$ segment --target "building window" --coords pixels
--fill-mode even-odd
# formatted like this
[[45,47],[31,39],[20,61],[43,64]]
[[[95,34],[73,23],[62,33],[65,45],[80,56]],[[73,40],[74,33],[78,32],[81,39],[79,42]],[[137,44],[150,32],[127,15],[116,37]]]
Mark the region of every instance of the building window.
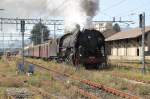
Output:
[[137,48],[137,56],[139,56],[139,48]]

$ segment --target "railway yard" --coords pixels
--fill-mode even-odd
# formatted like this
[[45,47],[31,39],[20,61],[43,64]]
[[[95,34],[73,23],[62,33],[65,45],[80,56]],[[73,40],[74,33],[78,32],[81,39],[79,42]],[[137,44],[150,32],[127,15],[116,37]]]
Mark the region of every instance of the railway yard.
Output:
[[144,1],[136,0],[37,0],[1,0],[0,7],[0,99],[150,99],[150,10],[150,5],[150,0],[142,0]]
[[33,64],[35,67],[35,72],[33,75],[29,76],[26,74],[16,74],[17,66],[18,62],[22,61],[18,58],[12,58],[10,61],[6,60],[1,60],[1,83],[0,81],[1,86],[0,91],[3,98],[6,94],[6,89],[11,88],[24,88],[28,89],[28,90],[31,95],[29,99],[32,97],[32,99],[52,99],[82,99],[86,98],[91,99],[141,99],[149,99],[150,97],[150,75],[148,72],[146,75],[142,75],[139,71],[131,69],[112,67],[108,69],[100,70],[87,70],[85,69],[81,66],[78,71],[75,67],[66,64],[64,63],[57,63],[54,61],[46,61],[39,59],[33,59],[29,58],[25,59],[25,66],[28,67],[28,65]]

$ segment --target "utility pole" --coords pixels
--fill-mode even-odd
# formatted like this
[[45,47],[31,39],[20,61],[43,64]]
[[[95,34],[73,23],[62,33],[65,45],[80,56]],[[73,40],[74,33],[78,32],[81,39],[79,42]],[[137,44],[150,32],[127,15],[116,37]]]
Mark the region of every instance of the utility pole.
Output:
[[[4,31],[3,33],[3,54],[5,57],[5,44],[4,35]],[[1,30],[1,32],[2,32],[2,31]]]
[[142,51],[141,60],[142,64],[141,71],[144,75],[146,73],[145,62],[145,12],[143,12],[143,13],[139,15],[139,20],[140,18],[139,22],[140,20],[140,25],[139,25],[141,29],[142,35]]
[[[5,48],[4,43],[5,43],[4,40],[4,31],[3,33],[3,55],[5,55],[5,49],[4,46]],[[2,23],[3,25],[2,20],[1,18],[1,20],[1,34],[3,30]],[[4,11],[6,9],[0,9],[0,11]]]
[[44,41],[43,38],[44,36],[43,35],[44,29],[42,27],[41,32],[41,45]]
[[54,21],[54,40],[56,40],[56,23]]
[[22,38],[22,64],[24,67],[24,38],[25,26],[25,21],[23,20],[21,20],[21,26]]
[[115,16],[114,18],[113,16],[113,22],[117,21],[116,20]]
[[42,20],[40,18],[40,27],[41,39],[41,45],[43,42],[43,31],[42,24]]

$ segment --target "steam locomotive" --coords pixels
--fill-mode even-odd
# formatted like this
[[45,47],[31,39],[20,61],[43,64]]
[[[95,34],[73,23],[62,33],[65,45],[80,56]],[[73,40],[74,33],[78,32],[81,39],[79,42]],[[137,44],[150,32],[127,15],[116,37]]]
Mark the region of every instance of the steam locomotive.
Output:
[[66,62],[71,62],[75,65],[82,64],[87,67],[90,66],[88,65],[95,66],[96,68],[100,68],[105,65],[106,65],[106,61],[105,46],[105,39],[103,35],[103,34],[96,30],[90,30],[86,29],[82,31],[77,31],[73,33],[70,33],[66,34],[60,38],[59,47],[59,55],[63,57],[64,58]]
[[38,58],[51,59],[56,58],[54,59],[60,60],[60,59],[68,63],[72,63],[74,65],[79,66],[77,65],[82,64],[86,67],[91,66],[96,66],[96,68],[100,68],[106,64],[107,58],[106,60],[105,47],[105,39],[103,35],[99,31],[95,30],[90,30],[86,29],[82,31],[79,30],[72,33],[68,33],[64,35],[56,42],[55,40],[51,40],[43,44],[40,44],[35,46],[29,47],[25,49],[25,56],[35,57]]

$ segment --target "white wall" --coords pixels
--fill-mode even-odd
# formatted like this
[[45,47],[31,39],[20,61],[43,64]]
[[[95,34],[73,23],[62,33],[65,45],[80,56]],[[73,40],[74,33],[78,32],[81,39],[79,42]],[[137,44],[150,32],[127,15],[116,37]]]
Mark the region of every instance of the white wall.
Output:
[[118,48],[118,56],[125,56],[126,55],[125,50],[127,48],[120,47],[122,48]]
[[[116,59],[114,58],[119,59],[125,59],[129,60],[127,59],[132,60],[132,59],[135,60],[139,60],[139,58],[140,58],[142,54],[141,42],[141,38],[140,36],[138,40],[138,38],[132,39],[121,40],[115,41],[109,41],[108,45],[106,46],[109,46],[107,50],[109,50],[110,53],[111,51],[111,55],[108,56],[112,59]],[[150,32],[147,37],[147,41],[145,41],[147,45],[145,45],[145,51],[150,51]],[[139,57],[138,54],[138,48],[139,50]],[[147,58],[150,59],[150,57]]]
[[[132,47],[124,48],[126,47],[122,48],[124,47],[120,48],[113,48],[115,47],[111,48],[111,55],[109,55],[110,59],[119,59],[132,60],[139,60],[140,57],[142,52],[142,48],[141,47]],[[139,48],[139,56],[137,56],[137,49]],[[148,46],[146,46],[145,49],[146,52],[148,50]],[[150,59],[149,56],[148,59]]]

